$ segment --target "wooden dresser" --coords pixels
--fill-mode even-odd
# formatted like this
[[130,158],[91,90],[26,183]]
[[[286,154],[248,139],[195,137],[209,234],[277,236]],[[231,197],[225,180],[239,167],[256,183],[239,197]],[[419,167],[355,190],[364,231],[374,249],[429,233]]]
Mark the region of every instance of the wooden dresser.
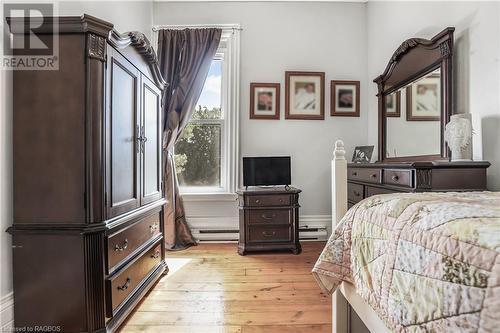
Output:
[[419,162],[397,163],[348,163],[348,208],[352,207],[356,203],[372,195],[399,192],[456,191],[481,191],[486,190],[486,171],[491,163],[482,161],[473,161],[469,162]]
[[301,246],[299,242],[299,194],[302,190],[292,187],[276,186],[278,187],[249,187],[246,189],[241,189],[237,191],[239,203],[239,235],[238,254],[243,255],[253,251],[264,251],[289,250],[296,254],[301,253]]
[[[136,32],[122,35],[115,31],[112,24],[90,16],[58,18],[57,28],[59,41],[59,70],[21,70],[13,72],[13,99],[14,221],[9,230],[13,237],[14,326],[19,329],[46,326],[47,331],[68,332],[114,332],[145,294],[167,269],[164,257],[163,232],[163,213],[165,202],[163,195],[161,128],[161,91],[166,86],[159,72],[155,54],[144,35]],[[23,17],[7,20],[13,33],[25,33]],[[49,37],[55,33],[50,23],[41,33]],[[52,23],[55,18],[45,18],[46,22]]]

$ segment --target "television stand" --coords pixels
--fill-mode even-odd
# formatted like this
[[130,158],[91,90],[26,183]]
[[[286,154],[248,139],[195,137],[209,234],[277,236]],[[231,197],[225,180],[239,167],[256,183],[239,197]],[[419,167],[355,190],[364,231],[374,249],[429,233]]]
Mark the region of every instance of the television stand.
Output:
[[237,191],[239,203],[239,234],[238,253],[243,256],[251,252],[274,251],[291,251],[295,254],[301,253],[301,246],[299,240],[299,194],[301,190],[294,187],[286,186],[275,187],[246,187]]

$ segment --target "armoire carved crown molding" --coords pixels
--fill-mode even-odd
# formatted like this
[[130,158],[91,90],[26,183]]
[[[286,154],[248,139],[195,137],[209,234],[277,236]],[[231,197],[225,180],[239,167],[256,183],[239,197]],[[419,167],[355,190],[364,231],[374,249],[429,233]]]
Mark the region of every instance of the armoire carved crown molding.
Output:
[[87,36],[87,43],[88,57],[91,58],[97,59],[104,62],[106,61],[106,40],[104,37],[96,35],[96,34],[89,33]]
[[[90,15],[85,14],[81,16],[51,17],[37,18],[31,19],[32,24],[37,23],[37,20],[44,23],[36,32],[40,34],[64,34],[87,33],[87,56],[92,59],[96,59],[105,62],[106,60],[106,41],[116,48],[122,49],[131,46],[144,58],[149,66],[154,78],[156,84],[164,89],[167,85],[160,72],[158,59],[154,50],[150,42],[144,34],[136,31],[128,32],[121,34],[115,30],[113,24]],[[16,34],[24,34],[29,33],[29,21],[25,21],[23,18],[7,17],[6,19],[9,25],[11,33]]]

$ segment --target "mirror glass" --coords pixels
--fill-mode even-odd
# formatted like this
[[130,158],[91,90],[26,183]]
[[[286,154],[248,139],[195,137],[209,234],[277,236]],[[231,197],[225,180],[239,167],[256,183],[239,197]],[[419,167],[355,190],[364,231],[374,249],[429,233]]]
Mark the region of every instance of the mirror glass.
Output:
[[428,155],[440,155],[441,151],[441,93],[441,79],[440,70],[439,68],[415,80],[406,86],[385,96],[386,146],[385,158],[391,158]]

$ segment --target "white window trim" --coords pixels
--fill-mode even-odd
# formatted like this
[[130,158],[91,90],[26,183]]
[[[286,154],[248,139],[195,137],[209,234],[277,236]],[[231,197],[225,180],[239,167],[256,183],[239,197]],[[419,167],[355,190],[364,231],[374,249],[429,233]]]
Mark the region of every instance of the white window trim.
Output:
[[240,89],[239,85],[240,79],[240,25],[236,24],[225,24],[223,25],[179,25],[159,26],[153,27],[153,40],[157,41],[157,31],[162,28],[174,29],[197,28],[218,28],[222,29],[221,41],[215,59],[219,58],[223,58],[222,79],[222,103],[221,107],[225,119],[221,137],[223,144],[222,143],[221,158],[224,162],[221,166],[221,180],[222,184],[221,188],[210,187],[204,188],[180,188],[184,201],[230,201],[234,200],[238,182],[239,154],[239,95]]

